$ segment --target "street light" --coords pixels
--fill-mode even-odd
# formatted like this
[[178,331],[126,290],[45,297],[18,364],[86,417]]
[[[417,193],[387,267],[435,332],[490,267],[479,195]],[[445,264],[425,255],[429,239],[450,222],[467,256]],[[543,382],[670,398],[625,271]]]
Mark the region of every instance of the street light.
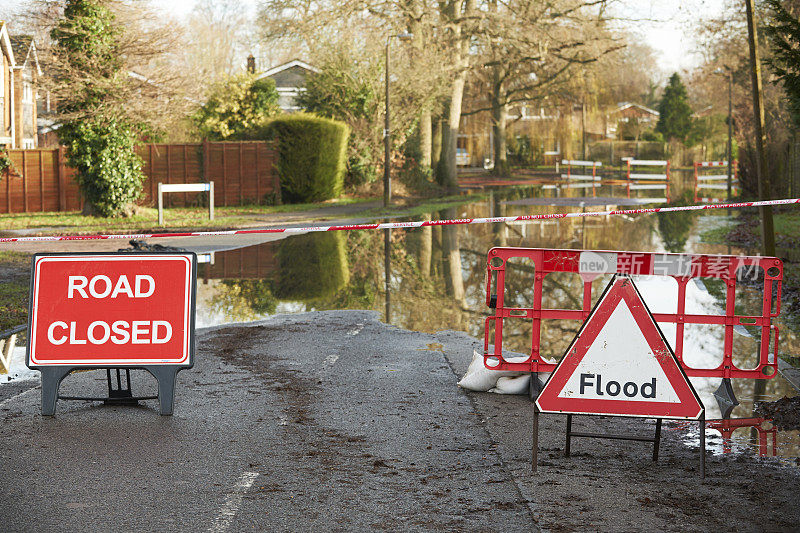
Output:
[[727,202],[730,204],[732,192],[732,71],[729,67],[725,67],[725,69],[718,68],[713,72],[716,74],[728,74],[728,119],[727,117],[728,127],[727,154]]
[[385,150],[384,173],[384,207],[388,207],[391,202],[390,154],[391,149],[389,95],[390,76],[389,72],[390,62],[390,44],[393,37],[403,41],[410,40],[414,34],[406,32],[406,33],[393,34],[387,37],[385,48],[385,119],[384,138]]

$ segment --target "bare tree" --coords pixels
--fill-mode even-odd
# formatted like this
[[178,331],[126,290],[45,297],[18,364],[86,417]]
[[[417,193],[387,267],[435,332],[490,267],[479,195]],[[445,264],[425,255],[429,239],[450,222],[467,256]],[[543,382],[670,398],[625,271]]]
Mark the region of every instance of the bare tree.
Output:
[[[101,111],[107,116],[129,119],[133,122],[147,124],[153,133],[163,131],[184,118],[191,104],[186,98],[187,77],[180,70],[175,68],[176,56],[182,34],[177,24],[137,3],[109,0],[100,3],[110,9],[114,15],[116,31],[114,53],[120,74],[112,76],[98,75],[98,71],[89,65],[82,67],[59,56],[62,52],[52,46],[50,33],[62,18],[64,1],[38,0],[26,13],[24,24],[34,34],[44,75],[41,81],[43,88],[49,91],[57,109],[57,119],[62,122],[87,118]],[[111,89],[101,92],[104,97],[91,108],[70,106],[69,102],[87,86]]]

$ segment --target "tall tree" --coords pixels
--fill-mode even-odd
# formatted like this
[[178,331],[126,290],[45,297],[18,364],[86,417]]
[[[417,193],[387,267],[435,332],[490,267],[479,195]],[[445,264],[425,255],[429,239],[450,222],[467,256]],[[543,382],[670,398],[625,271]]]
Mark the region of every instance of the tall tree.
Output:
[[483,82],[476,85],[479,93],[489,95],[485,106],[474,106],[467,112],[474,113],[489,109],[491,113],[494,142],[495,173],[502,175],[507,173],[506,133],[509,111],[512,106],[535,102],[553,96],[563,100],[570,100],[570,92],[581,92],[573,101],[585,102],[587,89],[584,82],[590,65],[605,55],[622,47],[606,28],[602,12],[588,10],[598,2],[577,0],[563,0],[541,3],[516,0],[501,2],[490,0],[476,38],[480,45],[481,56],[479,62],[482,68],[475,69],[475,78]]
[[665,139],[674,139],[685,143],[692,130],[692,116],[693,112],[689,104],[687,89],[676,72],[670,78],[658,107],[660,116],[655,129],[664,135]]
[[59,103],[60,112],[66,117],[59,131],[60,139],[68,146],[67,157],[72,166],[78,170],[77,180],[85,199],[86,211],[106,216],[118,216],[126,212],[139,195],[144,177],[141,171],[141,161],[134,151],[138,125],[117,113],[114,95],[123,87],[128,79],[120,53],[122,33],[116,25],[114,13],[102,1],[82,0],[69,0],[64,10],[63,17],[51,32],[53,56],[59,60],[59,68],[64,77],[58,79],[61,83],[69,85],[70,91],[62,93]]
[[456,156],[458,131],[461,118],[463,95],[470,63],[470,46],[473,36],[470,30],[473,28],[475,12],[475,0],[447,0],[440,2],[440,24],[444,31],[449,58],[448,65],[452,72],[452,81],[449,88],[442,127],[442,137],[441,152],[436,170],[436,176],[440,185],[448,189],[458,189]]
[[765,33],[768,38],[772,52],[772,58],[767,62],[781,82],[785,91],[792,117],[796,125],[800,127],[800,20],[797,15],[797,10],[793,13],[790,7],[780,0],[764,0],[772,15],[772,19],[765,27]]

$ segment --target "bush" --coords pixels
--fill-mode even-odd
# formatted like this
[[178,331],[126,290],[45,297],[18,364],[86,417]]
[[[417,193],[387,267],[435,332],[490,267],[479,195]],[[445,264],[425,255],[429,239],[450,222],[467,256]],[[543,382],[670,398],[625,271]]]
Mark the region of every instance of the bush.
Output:
[[142,161],[134,151],[136,140],[136,132],[133,127],[120,120],[105,120],[100,116],[93,120],[71,121],[64,124],[59,131],[61,141],[67,145],[67,158],[71,166],[77,170],[76,179],[86,201],[91,207],[93,213],[105,217],[126,216],[133,203],[140,195],[145,177],[141,170]]
[[528,135],[521,135],[513,136],[509,135],[507,139],[507,159],[510,166],[520,168],[527,168],[532,167],[542,161],[542,156],[541,149],[536,148]]
[[314,232],[303,235],[298,235],[280,242],[277,257],[280,267],[278,281],[275,285],[275,294],[280,300],[298,301],[310,303],[334,297],[349,282],[350,274],[345,244],[346,238],[343,232]]
[[343,183],[346,166],[346,154],[349,129],[345,123],[304,113],[279,116],[248,137],[263,139],[276,139],[278,147],[278,159],[277,168],[281,184],[281,195],[284,203],[299,203],[324,201],[338,197],[343,191]]
[[213,86],[207,101],[191,117],[201,137],[213,140],[233,140],[238,139],[254,128],[280,112],[278,104],[278,94],[273,80],[268,78],[259,80],[252,74],[244,73],[221,80]]
[[377,169],[382,158],[383,145],[381,141],[382,123],[380,90],[381,70],[380,63],[360,60],[346,49],[338,49],[322,60],[319,72],[310,75],[306,81],[306,90],[298,95],[297,104],[306,111],[321,116],[345,122],[351,128],[347,151],[347,168],[344,180],[346,188],[354,188],[374,182],[379,176]]

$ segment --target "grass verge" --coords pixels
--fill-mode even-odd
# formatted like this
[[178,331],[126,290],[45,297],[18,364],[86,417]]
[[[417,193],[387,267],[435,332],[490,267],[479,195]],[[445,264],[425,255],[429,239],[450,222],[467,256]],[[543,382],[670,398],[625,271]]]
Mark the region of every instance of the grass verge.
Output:
[[466,196],[460,195],[443,197],[429,200],[415,205],[401,206],[395,206],[388,209],[382,208],[384,207],[365,210],[355,214],[354,217],[378,217],[390,215],[394,216],[413,217],[417,217],[426,214],[484,200],[488,197],[488,194],[471,194]]
[[347,198],[320,204],[294,204],[274,206],[256,206],[215,207],[215,221],[208,220],[208,211],[206,207],[182,207],[165,209],[164,215],[166,227],[158,226],[157,208],[142,207],[136,215],[123,218],[105,218],[82,215],[78,212],[61,213],[60,212],[13,214],[0,216],[3,229],[12,230],[42,228],[47,234],[70,233],[88,233],[102,231],[135,232],[144,232],[169,228],[217,229],[235,227],[256,222],[262,217],[284,213],[311,211],[332,207],[343,206],[369,202],[373,199],[351,199]]
[[27,322],[28,310],[30,259],[30,255],[17,252],[0,252],[0,331],[2,331]]

